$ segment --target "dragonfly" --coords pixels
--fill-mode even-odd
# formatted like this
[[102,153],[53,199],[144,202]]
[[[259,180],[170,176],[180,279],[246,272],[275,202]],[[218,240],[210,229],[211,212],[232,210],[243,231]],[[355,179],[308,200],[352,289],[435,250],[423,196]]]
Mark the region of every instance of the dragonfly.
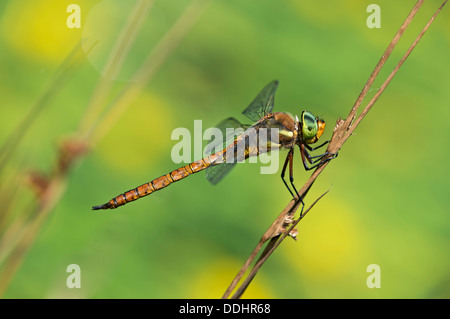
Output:
[[[266,85],[258,95],[242,113],[255,124],[246,126],[233,117],[228,118],[216,126],[224,133],[227,128],[242,129],[243,133],[237,136],[233,136],[230,143],[230,136],[225,137],[224,147],[201,159],[182,167],[142,185],[116,196],[104,204],[91,207],[95,210],[114,209],[160,190],[195,173],[206,170],[206,177],[212,184],[216,184],[226,176],[237,163],[254,156],[258,156],[262,153],[277,149],[287,149],[288,153],[281,172],[281,177],[285,185],[293,197],[297,195],[304,207],[304,204],[295,187],[294,182],[293,168],[294,148],[299,148],[304,168],[309,171],[336,157],[338,154],[326,152],[313,156],[309,154],[325,145],[330,141],[326,141],[317,147],[310,146],[319,140],[325,129],[325,121],[306,111],[302,111],[300,119],[286,112],[273,112],[275,95],[279,82],[275,80]],[[266,138],[264,147],[258,144],[261,134],[256,134],[264,129],[275,129],[278,134],[277,139]],[[286,171],[289,164],[289,179],[293,192],[285,179]],[[255,133],[252,135],[245,133],[250,131]],[[256,140],[257,143],[250,143],[250,140]],[[217,149],[219,145],[214,145],[213,150]],[[238,145],[243,145],[240,152]]]

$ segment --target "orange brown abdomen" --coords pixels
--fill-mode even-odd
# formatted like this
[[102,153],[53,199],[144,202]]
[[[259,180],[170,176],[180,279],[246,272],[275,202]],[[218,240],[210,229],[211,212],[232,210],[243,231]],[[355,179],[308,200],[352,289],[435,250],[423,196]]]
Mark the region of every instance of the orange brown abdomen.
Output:
[[189,164],[151,181],[135,188],[115,197],[108,202],[102,205],[92,207],[93,210],[109,209],[113,209],[126,204],[127,203],[148,195],[156,191],[164,188],[175,182],[180,180],[194,173],[204,170],[211,165],[222,155],[223,151],[204,158],[195,162]]

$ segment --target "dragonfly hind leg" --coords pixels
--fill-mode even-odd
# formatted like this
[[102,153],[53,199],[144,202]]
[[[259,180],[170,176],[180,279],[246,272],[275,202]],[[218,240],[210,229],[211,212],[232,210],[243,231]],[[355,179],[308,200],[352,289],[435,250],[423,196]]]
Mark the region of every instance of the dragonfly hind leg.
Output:
[[[289,191],[292,196],[293,197],[297,197],[300,201],[302,205],[300,216],[302,216],[303,210],[305,205],[302,198],[299,194],[294,184],[293,169],[293,153],[294,149],[292,148],[291,148],[287,156],[282,170],[281,177],[286,187]],[[288,162],[289,164],[289,177],[290,183],[295,193],[295,196],[291,189],[288,185],[284,177],[286,172]]]
[[293,183],[292,168],[293,153],[293,149],[290,149],[290,150],[287,156],[281,173],[281,177],[286,187],[292,196],[292,197],[296,197],[287,183],[284,177],[285,177],[286,169],[287,169],[287,165],[289,162],[290,181],[290,183],[296,194],[298,194],[295,187]]

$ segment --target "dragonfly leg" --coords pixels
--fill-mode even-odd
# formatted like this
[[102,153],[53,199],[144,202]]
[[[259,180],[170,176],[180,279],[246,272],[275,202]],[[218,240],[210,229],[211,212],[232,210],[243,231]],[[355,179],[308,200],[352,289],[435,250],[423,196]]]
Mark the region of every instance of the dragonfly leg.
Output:
[[[308,159],[321,158],[327,155],[333,155],[331,159],[332,159],[338,156],[338,153],[334,153],[326,152],[322,154],[314,156],[311,156],[305,149],[305,155]],[[312,151],[316,150],[324,146],[330,142],[329,140],[316,147],[312,147],[307,144],[303,144],[303,145],[307,150]],[[312,164],[316,162],[318,161],[312,161],[314,162],[308,161]]]
[[308,157],[309,154],[307,152],[306,156],[310,159],[313,160],[311,159],[317,159],[313,161],[312,162],[312,164],[316,162],[325,156],[330,155],[332,155],[331,159],[332,159],[336,157],[337,157],[338,153],[334,153],[326,152],[325,153],[315,156],[310,156]]
[[285,177],[285,174],[288,162],[290,162],[293,154],[293,149],[291,149],[288,154],[285,161],[281,174],[281,177],[286,187],[289,191],[292,197],[294,197],[294,195],[287,183],[284,177]]
[[300,197],[297,190],[296,190],[295,186],[293,182],[294,182],[293,167],[293,149],[294,151],[293,147],[290,152],[289,159],[289,171],[290,183],[295,192],[296,195],[300,198]]
[[282,170],[281,177],[285,185],[289,191],[292,197],[296,197],[288,185],[285,179],[284,179],[287,167],[288,162],[289,164],[290,183],[300,201],[302,205],[300,216],[302,216],[303,211],[305,205],[301,196],[300,196],[293,183],[294,180],[293,175],[293,153],[294,149],[292,148],[289,152],[287,156]]
[[289,161],[289,169],[290,179],[290,183],[294,190],[297,197],[301,203],[302,205],[300,216],[302,216],[305,205],[302,198],[296,188],[294,184],[293,164],[293,153],[294,149],[292,148],[290,152]]
[[324,146],[330,142],[330,140],[326,141],[320,145],[315,147],[312,147],[306,144],[303,145],[310,151],[313,151],[318,149]]
[[[320,155],[315,156],[311,156],[306,150],[305,148],[305,144],[300,144],[299,146],[301,153],[302,160],[305,170],[309,170],[313,169],[326,162],[337,157],[338,153],[332,153],[326,152]],[[331,155],[333,156],[327,158],[324,160],[322,160],[324,156],[328,156],[326,155]],[[308,162],[313,166],[308,166]],[[312,160],[315,159],[317,160]]]

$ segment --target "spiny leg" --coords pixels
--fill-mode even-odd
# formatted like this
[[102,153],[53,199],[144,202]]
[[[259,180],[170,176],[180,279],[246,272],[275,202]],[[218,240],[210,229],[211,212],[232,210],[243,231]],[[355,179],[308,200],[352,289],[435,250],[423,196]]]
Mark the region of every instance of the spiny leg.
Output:
[[[305,155],[310,159],[312,159],[322,157],[328,155],[333,155],[333,158],[337,157],[338,153],[331,153],[326,151],[325,153],[318,155],[314,156],[310,156],[310,155],[307,151]],[[327,141],[322,144],[316,147],[312,147],[309,145],[305,143],[303,145],[306,149],[312,152],[324,146],[330,142],[331,141]]]
[[310,151],[313,151],[318,149],[324,146],[330,142],[329,140],[327,141],[326,141],[320,145],[315,147],[312,147],[306,144],[303,145]]
[[289,153],[289,167],[290,181],[291,185],[293,188],[297,197],[301,203],[302,205],[300,216],[302,216],[305,205],[302,198],[296,188],[293,182],[294,182],[293,165],[293,155],[294,149],[293,147]]
[[291,148],[287,156],[282,170],[281,177],[285,185],[289,191],[292,197],[295,197],[294,193],[292,192],[285,179],[284,179],[287,167],[288,162],[289,164],[290,183],[294,190],[302,205],[301,213],[302,215],[303,211],[305,205],[301,197],[296,189],[294,184],[293,183],[294,180],[293,175],[293,153],[294,149],[292,148]]
[[[319,155],[311,156],[305,149],[305,155],[308,159],[308,161],[312,164],[316,163],[319,160],[312,161],[311,163],[311,160],[317,158],[321,159],[323,157],[329,155],[333,155],[328,160],[336,158],[338,155],[338,153],[331,153],[326,151],[325,153]],[[316,147],[312,147],[305,143],[303,145],[307,150],[312,151],[316,150],[324,146],[330,142],[329,140]]]
[[[312,181],[312,182],[309,186],[305,191],[303,195],[304,198],[308,193],[314,183],[314,181]],[[300,213],[300,217],[298,218],[302,218],[303,217],[303,213],[304,207],[305,205],[303,201],[301,202],[303,205]]]
[[[313,169],[326,162],[337,157],[337,153],[332,153],[326,152],[320,155],[315,156],[311,156],[306,150],[305,148],[306,144],[300,144],[299,146],[304,167],[306,171]],[[323,157],[332,154],[333,156],[328,158],[324,160],[322,160]],[[310,164],[314,164],[312,166],[308,167],[307,160]],[[317,159],[313,161],[314,158],[318,158]]]
[[289,191],[292,197],[294,197],[294,195],[284,178],[288,162],[290,162],[293,154],[293,148],[291,148],[287,156],[281,173],[281,177],[286,187]]
[[314,156],[310,156],[310,154],[306,152],[305,156],[306,155],[308,159],[312,160],[313,159],[317,159],[309,163],[313,164],[325,156],[329,155],[333,155],[330,159],[337,157],[338,153],[334,153],[326,152],[322,154]]
[[293,184],[294,180],[293,171],[293,155],[294,149],[292,148],[289,154],[289,173],[290,183],[293,188],[296,195],[298,196],[298,191],[296,189],[295,185]]

